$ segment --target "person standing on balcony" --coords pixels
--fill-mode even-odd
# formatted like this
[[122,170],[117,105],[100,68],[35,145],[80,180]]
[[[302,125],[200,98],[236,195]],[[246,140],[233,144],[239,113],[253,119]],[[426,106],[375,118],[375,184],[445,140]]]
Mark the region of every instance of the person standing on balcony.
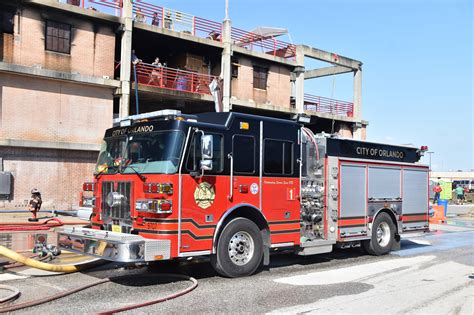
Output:
[[433,204],[437,203],[438,202],[440,198],[440,194],[442,190],[441,186],[438,182],[434,188],[433,189],[434,195]]
[[137,57],[135,51],[136,50],[132,50],[132,54],[131,61],[133,65],[136,65],[140,63],[141,62],[143,61]]
[[148,85],[157,82],[160,87],[162,87],[163,83],[163,67],[160,61],[159,57],[156,57],[154,62],[152,63],[153,67],[153,69],[150,75],[149,82],[148,80]]
[[168,11],[165,15],[164,22],[164,26],[166,29],[170,29],[170,31],[173,27],[173,21],[171,17],[171,13],[169,12]]
[[76,6],[80,6],[81,4],[81,0],[67,0],[67,4],[73,5]]
[[160,20],[158,16],[158,13],[156,12],[154,12],[152,18],[152,20],[151,25],[156,26],[158,27],[159,25]]
[[146,17],[143,13],[139,7],[136,11],[134,19],[135,22],[142,23],[146,23]]

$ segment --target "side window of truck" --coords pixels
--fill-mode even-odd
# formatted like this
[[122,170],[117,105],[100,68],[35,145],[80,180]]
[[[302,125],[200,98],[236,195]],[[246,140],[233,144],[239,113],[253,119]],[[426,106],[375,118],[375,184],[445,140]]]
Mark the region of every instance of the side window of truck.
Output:
[[234,171],[235,173],[246,174],[255,174],[255,140],[253,136],[234,135],[233,140],[232,151],[233,155]]
[[274,175],[293,175],[293,143],[288,141],[265,139],[264,142],[264,173]]
[[[196,133],[193,137],[190,146],[186,167],[187,171],[196,171],[200,170],[201,152],[201,133]],[[223,136],[219,134],[206,133],[206,135],[213,135],[213,157],[212,161],[213,163],[213,167],[212,171],[206,171],[206,173],[218,173],[222,172],[223,168]]]

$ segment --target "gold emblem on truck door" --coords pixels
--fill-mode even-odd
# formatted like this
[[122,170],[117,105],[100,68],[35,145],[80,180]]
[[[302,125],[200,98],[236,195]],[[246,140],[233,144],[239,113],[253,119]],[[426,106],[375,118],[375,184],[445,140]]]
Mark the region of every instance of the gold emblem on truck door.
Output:
[[214,189],[209,183],[205,182],[203,182],[196,187],[194,194],[194,198],[196,203],[200,208],[205,209],[209,207],[213,204],[215,198],[215,194]]

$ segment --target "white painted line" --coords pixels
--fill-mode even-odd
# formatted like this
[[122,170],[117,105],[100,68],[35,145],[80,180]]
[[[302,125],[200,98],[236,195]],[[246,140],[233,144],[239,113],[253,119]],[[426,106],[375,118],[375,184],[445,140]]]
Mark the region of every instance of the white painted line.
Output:
[[341,283],[359,281],[370,276],[390,271],[397,268],[406,267],[411,267],[417,264],[426,262],[434,259],[436,256],[416,256],[418,257],[408,258],[384,260],[372,263],[322,271],[301,275],[276,279],[274,281],[276,282],[293,285],[324,285],[337,284]]
[[427,241],[429,240],[415,239],[407,239],[411,242],[421,245],[431,245],[431,242]]
[[28,277],[24,276],[8,273],[3,273],[1,274],[0,275],[0,282],[5,281],[15,280],[20,279],[24,279]]

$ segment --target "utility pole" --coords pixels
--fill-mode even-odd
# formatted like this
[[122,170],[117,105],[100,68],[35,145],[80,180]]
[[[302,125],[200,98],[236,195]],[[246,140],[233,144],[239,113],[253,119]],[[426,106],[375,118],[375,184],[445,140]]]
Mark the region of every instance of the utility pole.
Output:
[[229,16],[229,4],[227,0],[225,2],[225,18],[223,22],[223,32],[222,36],[224,48],[222,54],[221,66],[222,70],[223,88],[223,112],[229,112],[231,108],[230,100],[231,96],[231,58],[232,52],[231,45],[231,22]]
[[432,162],[431,157],[432,159],[431,155],[435,153],[432,151],[428,151],[425,153],[429,154],[429,169],[430,173],[432,171],[431,166],[431,160]]
[[130,87],[131,65],[131,61],[133,18],[133,7],[132,0],[122,0],[123,8],[123,31],[121,41],[121,55],[120,74],[121,88],[119,114],[121,118],[125,117],[129,115],[130,99]]
[[225,19],[228,20],[229,18],[229,1],[227,0],[225,2]]

